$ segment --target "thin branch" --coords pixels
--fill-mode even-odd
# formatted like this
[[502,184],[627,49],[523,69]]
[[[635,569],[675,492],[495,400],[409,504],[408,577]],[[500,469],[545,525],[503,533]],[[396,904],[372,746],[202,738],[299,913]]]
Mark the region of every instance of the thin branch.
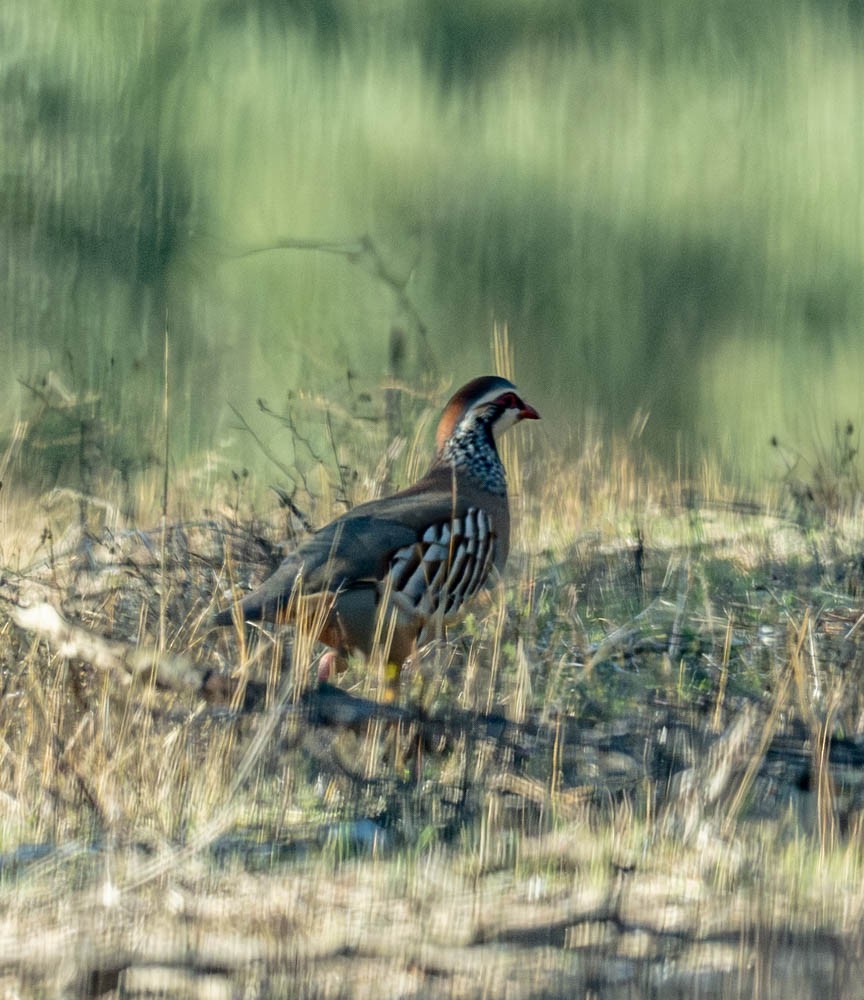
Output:
[[160,576],[161,580],[159,618],[159,652],[164,652],[166,645],[166,625],[168,594],[168,583],[166,575],[166,557],[168,522],[168,503],[170,448],[169,366],[169,337],[168,312],[166,308],[163,336],[163,401],[164,449],[163,460],[164,466],[162,492],[161,538],[160,551]]
[[[289,467],[279,460],[276,456],[267,446],[235,406],[229,403],[230,408],[240,422],[244,431],[250,435],[266,457],[296,486],[296,480]],[[259,399],[259,407],[264,408],[261,401]]]
[[266,246],[254,247],[237,253],[236,257],[246,257],[275,250],[293,250],[310,251],[333,254],[346,258],[349,262],[360,266],[391,290],[400,309],[409,317],[419,334],[423,351],[423,362],[432,375],[438,375],[438,366],[429,341],[429,329],[406,289],[413,267],[406,278],[399,278],[387,265],[377,246],[367,233],[357,239],[347,241],[307,240],[281,238]]
[[257,404],[261,412],[281,422],[290,431],[295,442],[299,441],[306,449],[313,460],[321,465],[325,464],[324,459],[316,453],[309,438],[301,435],[290,413],[280,414],[270,408],[260,396],[257,400]]
[[336,467],[339,477],[342,496],[345,503],[350,507],[350,502],[342,464],[339,459],[336,443],[329,410],[325,410],[325,419],[329,440],[333,454]]

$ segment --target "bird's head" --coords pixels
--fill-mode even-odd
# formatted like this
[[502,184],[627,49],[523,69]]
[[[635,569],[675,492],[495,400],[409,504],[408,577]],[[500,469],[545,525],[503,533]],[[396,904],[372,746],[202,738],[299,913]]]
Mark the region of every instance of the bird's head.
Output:
[[468,434],[477,429],[488,428],[494,440],[516,423],[524,419],[540,419],[539,414],[534,407],[522,400],[514,384],[499,376],[482,376],[471,381],[458,390],[447,403],[438,426],[436,437],[436,451],[441,454],[448,442],[457,435]]

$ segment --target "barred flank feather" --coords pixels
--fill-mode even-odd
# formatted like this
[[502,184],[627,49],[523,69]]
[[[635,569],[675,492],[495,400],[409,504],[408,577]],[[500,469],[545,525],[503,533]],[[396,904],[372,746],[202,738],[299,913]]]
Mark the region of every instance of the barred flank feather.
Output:
[[463,517],[429,526],[418,543],[401,548],[393,556],[389,573],[382,589],[389,585],[392,598],[409,611],[431,617],[443,608],[445,618],[455,615],[465,601],[473,597],[486,581],[494,560],[496,538],[490,518],[482,509],[471,507]]

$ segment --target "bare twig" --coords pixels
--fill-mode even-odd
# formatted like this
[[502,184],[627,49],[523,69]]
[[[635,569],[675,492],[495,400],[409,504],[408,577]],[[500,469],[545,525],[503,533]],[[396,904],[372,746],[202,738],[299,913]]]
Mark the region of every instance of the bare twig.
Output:
[[423,353],[422,363],[431,374],[437,374],[438,368],[429,340],[429,330],[419,311],[408,294],[407,287],[413,267],[405,278],[399,278],[387,265],[380,251],[369,235],[365,234],[356,239],[344,241],[333,241],[309,239],[305,240],[281,238],[270,244],[241,251],[237,256],[245,257],[275,250],[292,250],[311,251],[338,255],[363,268],[391,290],[399,308],[411,320],[419,335]]
[[[287,477],[294,483],[296,482],[288,466],[281,462],[278,458],[267,446],[236,407],[229,403],[230,408],[242,425],[242,429],[252,437],[265,456]],[[273,413],[268,411],[260,399],[258,403],[263,412]]]
[[350,500],[344,475],[344,470],[339,458],[336,442],[329,410],[325,411],[325,419],[329,440],[333,454],[335,464],[339,478],[342,497],[347,506],[351,506]]
[[160,572],[159,649],[162,653],[166,646],[166,625],[168,590],[168,583],[166,573],[166,556],[168,521],[169,460],[170,452],[169,389],[168,381],[169,373],[169,338],[168,315],[166,307],[165,323],[163,334],[163,407],[164,447],[163,460],[164,464],[162,494],[160,557]]

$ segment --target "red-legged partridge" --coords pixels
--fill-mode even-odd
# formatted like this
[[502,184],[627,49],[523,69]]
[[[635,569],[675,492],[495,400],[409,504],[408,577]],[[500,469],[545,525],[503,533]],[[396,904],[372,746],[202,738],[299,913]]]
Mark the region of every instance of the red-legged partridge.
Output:
[[320,640],[334,649],[338,655],[329,654],[328,663],[356,650],[368,657],[378,642],[387,660],[386,700],[397,698],[400,668],[419,642],[453,617],[485,584],[492,570],[502,571],[508,554],[510,524],[505,471],[496,449],[496,438],[519,420],[540,418],[536,410],[521,399],[512,383],[498,376],[483,376],[470,382],[453,395],[443,412],[436,435],[436,455],[427,473],[415,484],[391,496],[361,504],[324,527],[302,542],[261,587],[215,617],[216,625],[228,625],[236,619],[313,622]]

